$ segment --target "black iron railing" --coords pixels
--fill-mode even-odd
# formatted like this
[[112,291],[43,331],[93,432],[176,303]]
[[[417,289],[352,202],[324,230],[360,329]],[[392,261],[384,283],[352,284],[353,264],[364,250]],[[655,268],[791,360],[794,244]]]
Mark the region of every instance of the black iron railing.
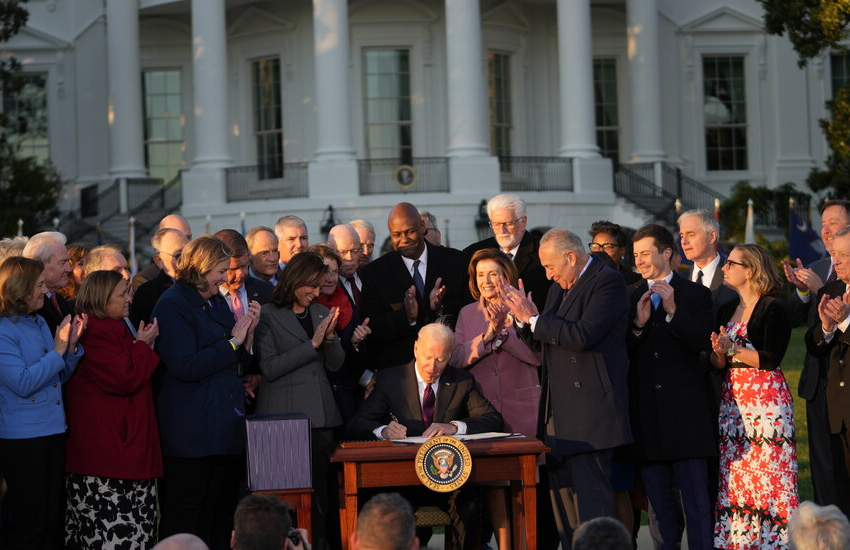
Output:
[[446,192],[450,190],[448,159],[444,157],[419,157],[411,159],[412,164],[404,166],[412,166],[412,171],[404,167],[401,159],[358,159],[358,165],[360,194],[413,193]]
[[233,167],[225,169],[226,188],[227,202],[251,200],[262,200],[280,198],[308,197],[308,189],[307,162],[283,163],[282,176],[271,179],[262,179],[267,170],[262,166],[247,166]]
[[499,157],[500,173],[500,187],[502,191],[512,191],[516,192],[529,191],[573,191],[573,180],[572,159],[567,157]]
[[716,199],[725,200],[727,197],[683,173],[681,168],[662,162],[662,187],[680,199],[683,210],[692,209],[704,209],[713,211]]
[[626,165],[620,164],[614,174],[614,190],[617,195],[651,214],[654,220],[670,225],[675,224],[675,205],[676,197],[662,188],[656,185],[653,180],[645,177],[647,173],[645,169],[632,170],[632,164]]
[[127,207],[129,211],[133,210],[143,203],[145,203],[152,197],[159,193],[163,186],[163,180],[158,178],[126,178],[127,194]]

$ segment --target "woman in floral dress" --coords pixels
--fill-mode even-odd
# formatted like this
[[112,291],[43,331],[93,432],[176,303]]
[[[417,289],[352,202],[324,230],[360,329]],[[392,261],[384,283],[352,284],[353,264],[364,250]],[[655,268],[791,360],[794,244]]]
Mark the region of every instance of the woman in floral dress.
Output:
[[787,348],[791,327],[782,302],[773,296],[780,288],[781,282],[772,258],[758,245],[739,245],[733,249],[723,267],[725,284],[737,292],[739,298],[718,311],[719,331],[711,335],[713,351],[711,361],[715,367],[726,369],[719,414],[720,470],[718,498],[716,506],[714,547],[726,549],[765,549],[788,548],[788,520],[798,505],[796,448],[792,396],[784,376],[779,366]]

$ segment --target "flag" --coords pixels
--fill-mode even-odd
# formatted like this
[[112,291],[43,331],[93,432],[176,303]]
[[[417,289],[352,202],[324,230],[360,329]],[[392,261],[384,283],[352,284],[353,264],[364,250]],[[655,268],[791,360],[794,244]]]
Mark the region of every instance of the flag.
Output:
[[793,260],[800,259],[804,265],[808,266],[812,262],[824,257],[825,249],[823,243],[817,234],[806,220],[800,220],[799,216],[794,208],[790,208],[789,216],[788,239],[788,247],[789,257]]
[[756,244],[755,236],[754,231],[754,223],[753,202],[751,198],[747,202],[747,215],[745,229],[744,244]]

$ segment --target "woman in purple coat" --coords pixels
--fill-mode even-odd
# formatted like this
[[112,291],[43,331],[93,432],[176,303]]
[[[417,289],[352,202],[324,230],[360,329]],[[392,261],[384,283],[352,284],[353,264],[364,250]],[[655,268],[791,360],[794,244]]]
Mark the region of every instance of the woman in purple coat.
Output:
[[[478,301],[464,307],[460,312],[456,326],[456,342],[450,363],[457,368],[468,368],[473,375],[480,391],[503,416],[506,430],[535,437],[541,388],[537,368],[541,363],[539,355],[528,347],[515,333],[512,319],[503,305],[499,294],[500,282],[505,281],[513,286],[517,285],[518,272],[510,258],[498,249],[481,249],[472,256],[469,267],[469,285],[472,296]],[[502,487],[491,487],[488,493],[488,504],[492,522],[498,538],[500,549],[509,548],[511,539],[506,489]]]

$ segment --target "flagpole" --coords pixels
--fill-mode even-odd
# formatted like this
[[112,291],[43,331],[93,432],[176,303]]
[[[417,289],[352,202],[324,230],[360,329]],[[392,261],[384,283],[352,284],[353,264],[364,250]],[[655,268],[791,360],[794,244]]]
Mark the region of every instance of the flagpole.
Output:
[[129,254],[130,258],[129,260],[131,277],[134,277],[137,272],[136,247],[135,238],[135,219],[132,215],[129,219]]
[[753,205],[754,203],[752,199],[748,199],[747,204],[747,213],[745,229],[744,243],[749,244],[755,244],[754,223]]

